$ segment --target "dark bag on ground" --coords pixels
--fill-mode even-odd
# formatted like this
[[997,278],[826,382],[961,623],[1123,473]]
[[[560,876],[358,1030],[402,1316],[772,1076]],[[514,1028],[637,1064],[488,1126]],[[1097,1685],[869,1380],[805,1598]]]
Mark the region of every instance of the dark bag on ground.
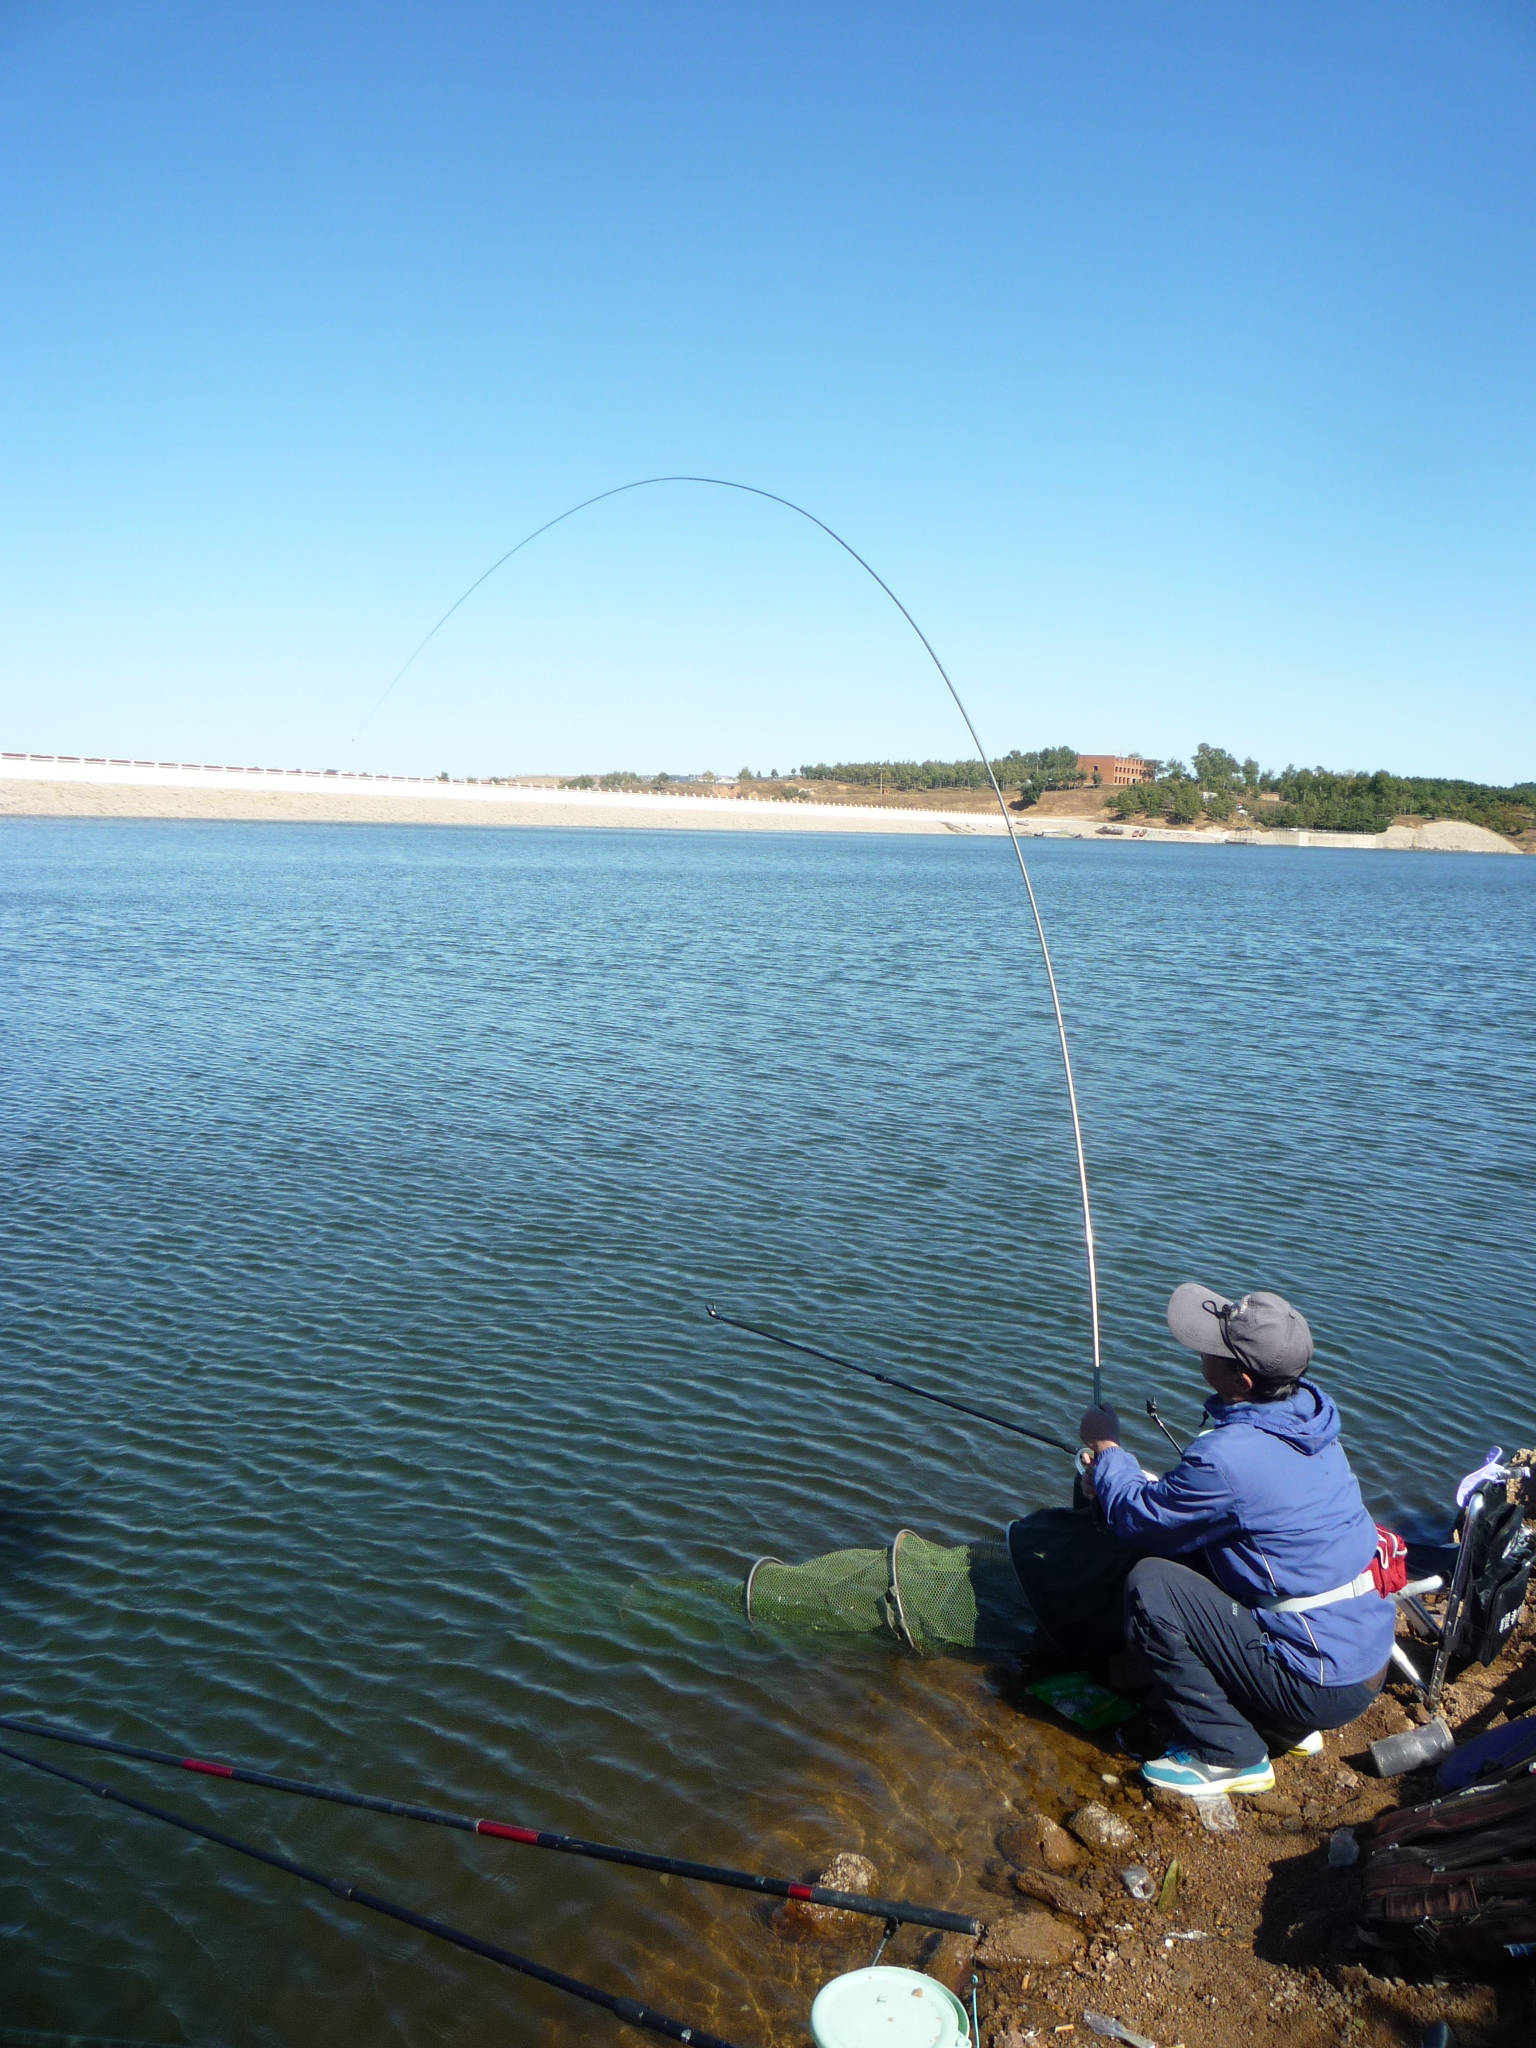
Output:
[[1452,1663],[1490,1664],[1497,1658],[1521,1616],[1531,1574],[1530,1539],[1520,1503],[1503,1501],[1488,1508],[1473,1526],[1466,1611],[1453,1653]]
[[1536,1715],[1526,1715],[1458,1744],[1441,1764],[1436,1775],[1436,1791],[1447,1794],[1472,1786],[1479,1779],[1505,1775],[1522,1763],[1536,1770]]
[[1042,1645],[1068,1663],[1101,1661],[1124,1646],[1124,1582],[1142,1552],[1111,1534],[1095,1511],[1085,1508],[1040,1510],[1009,1524],[1006,1537],[1012,1564],[1038,1624]]
[[1418,1806],[1392,1809],[1356,1832],[1361,1848],[1362,1930],[1371,1940],[1412,1948],[1428,1958],[1478,1967],[1526,1960],[1536,1952],[1536,1779],[1524,1771],[1510,1780],[1471,1789]]

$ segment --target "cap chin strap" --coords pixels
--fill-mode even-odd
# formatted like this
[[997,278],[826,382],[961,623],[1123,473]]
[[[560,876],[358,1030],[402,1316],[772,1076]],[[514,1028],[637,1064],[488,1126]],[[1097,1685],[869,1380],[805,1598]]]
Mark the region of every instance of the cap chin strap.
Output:
[[1246,1355],[1230,1332],[1230,1320],[1242,1304],[1226,1303],[1219,1306],[1213,1299],[1202,1302],[1202,1308],[1217,1319],[1225,1346],[1233,1358],[1253,1380],[1261,1380],[1267,1376],[1251,1357]]

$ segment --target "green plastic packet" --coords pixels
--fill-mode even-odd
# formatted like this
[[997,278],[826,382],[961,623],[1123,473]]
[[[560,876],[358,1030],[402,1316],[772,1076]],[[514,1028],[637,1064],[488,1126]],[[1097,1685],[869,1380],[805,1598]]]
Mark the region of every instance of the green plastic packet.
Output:
[[1066,1673],[1042,1679],[1027,1686],[1026,1691],[1068,1721],[1087,1730],[1096,1730],[1117,1725],[1130,1717],[1137,1710],[1134,1703],[1100,1685],[1083,1673]]

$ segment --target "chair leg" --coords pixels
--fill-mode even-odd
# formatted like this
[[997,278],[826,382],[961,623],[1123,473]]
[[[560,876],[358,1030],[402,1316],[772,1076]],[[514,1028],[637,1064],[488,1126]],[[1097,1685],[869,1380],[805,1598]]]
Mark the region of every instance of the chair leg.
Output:
[[1469,1587],[1474,1531],[1486,1505],[1485,1491],[1480,1488],[1468,1498],[1463,1512],[1458,1556],[1448,1596],[1440,1640],[1425,1695],[1425,1702],[1432,1710],[1437,1707],[1461,1630]]
[[1422,1696],[1426,1691],[1426,1684],[1413,1662],[1401,1645],[1395,1643],[1391,1655],[1391,1663],[1413,1686]]

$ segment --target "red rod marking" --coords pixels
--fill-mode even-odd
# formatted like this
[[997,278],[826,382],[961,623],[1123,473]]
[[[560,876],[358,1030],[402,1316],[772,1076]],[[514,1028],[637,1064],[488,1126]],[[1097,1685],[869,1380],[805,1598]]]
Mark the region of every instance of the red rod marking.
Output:
[[542,1839],[539,1831],[485,1820],[476,1820],[475,1833],[506,1839],[526,1844],[541,1845]]
[[[660,1871],[694,1881],[724,1885],[957,1932],[981,1933],[981,1923],[968,1916],[873,1898],[858,1900],[833,1890],[575,1840],[549,1832],[430,1809],[277,1776],[244,1767],[130,1745],[0,1714],[0,1728],[191,1772],[460,1829],[541,1848],[564,1851],[630,1867]],[[0,1753],[80,1785],[87,1782],[7,1748]]]

